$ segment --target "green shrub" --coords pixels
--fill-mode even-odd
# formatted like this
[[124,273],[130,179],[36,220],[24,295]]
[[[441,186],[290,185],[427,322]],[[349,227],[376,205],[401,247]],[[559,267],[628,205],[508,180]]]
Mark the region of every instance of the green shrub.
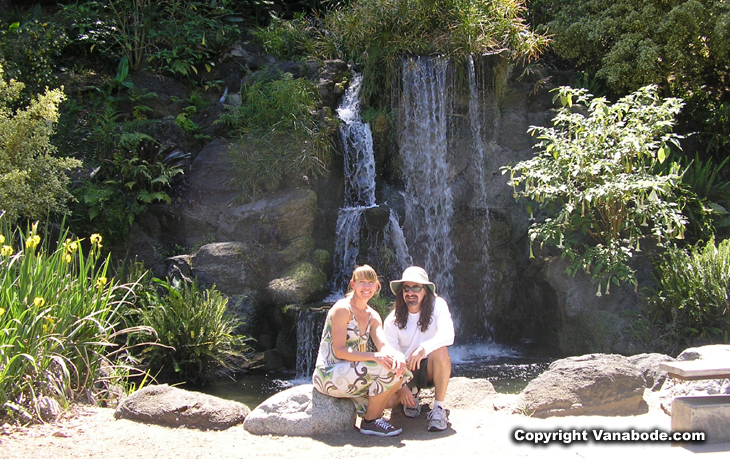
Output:
[[333,155],[332,135],[336,125],[331,117],[320,118],[318,108],[319,100],[312,83],[305,79],[293,79],[290,74],[284,74],[282,79],[258,81],[241,88],[242,105],[223,115],[221,120],[230,126],[233,134],[238,136],[228,156],[235,170],[237,183],[244,199],[252,199],[262,192],[275,190],[284,184],[301,181],[304,176],[314,179],[322,175],[327,169]]
[[629,0],[590,0],[578,1],[554,0],[543,2],[539,6],[550,13],[546,28],[553,36],[553,49],[559,56],[577,63],[581,68],[594,70],[598,76],[604,79],[612,90],[620,94],[651,84],[681,88],[681,94],[703,88],[723,92],[728,78],[727,60],[730,52],[730,38],[728,26],[730,19],[730,7],[725,0],[651,0],[640,2]]
[[125,299],[115,297],[116,284],[106,276],[110,258],[101,256],[101,236],[94,234],[87,241],[70,238],[64,231],[54,245],[47,238],[42,241],[36,225],[24,233],[11,232],[9,223],[4,218],[0,225],[0,410],[2,414],[23,422],[40,418],[42,398],[50,397],[65,406],[75,397],[94,387],[100,366],[107,362],[106,357],[114,348],[115,325],[118,302]]
[[156,375],[168,380],[198,383],[213,379],[221,375],[235,373],[245,358],[245,354],[248,349],[246,337],[234,333],[240,322],[226,312],[227,299],[214,287],[210,289],[201,291],[196,283],[177,285],[171,282],[153,279],[158,288],[149,289],[144,292],[145,297],[132,313],[136,316],[136,324],[155,329],[158,344],[144,347],[139,356],[151,374]]
[[658,351],[675,355],[685,347],[692,346],[695,342],[730,343],[730,238],[716,244],[712,238],[705,246],[698,245],[685,250],[675,247],[670,247],[665,254],[656,264],[655,286],[645,295],[642,313],[635,328],[642,331],[640,337],[651,347]]
[[306,19],[300,17],[290,21],[286,21],[274,16],[267,27],[255,29],[252,33],[257,42],[262,46],[266,53],[271,54],[283,61],[292,60],[301,60],[313,54],[315,45],[312,32]]
[[66,213],[66,202],[71,196],[67,189],[69,179],[66,172],[81,165],[80,161],[68,158],[58,158],[54,156],[56,150],[49,140],[59,116],[58,108],[64,98],[62,90],[50,90],[32,100],[28,106],[17,110],[12,107],[21,95],[24,85],[13,80],[5,82],[2,67],[0,67],[0,205],[6,214],[4,219],[14,221],[20,217],[39,219],[47,217],[49,213]]
[[[659,245],[668,240],[683,238],[686,220],[677,204],[681,178],[678,165],[672,165],[660,174],[656,173],[657,165],[665,162],[671,145],[678,145],[678,136],[671,132],[675,117],[683,105],[680,99],[658,99],[656,87],[649,86],[621,99],[615,104],[608,103],[605,98],[594,98],[583,89],[558,88],[556,98],[560,98],[563,106],[553,120],[554,127],[531,127],[530,131],[539,138],[537,155],[531,159],[503,167],[503,172],[511,172],[510,185],[515,189],[515,197],[529,198],[528,210],[531,215],[540,208],[545,214],[529,228],[532,255],[532,243],[555,245],[570,261],[568,272],[573,274],[580,268],[599,280],[598,295],[609,292],[610,285],[625,282],[637,285],[635,273],[629,262],[644,237],[652,237]],[[587,114],[572,109],[573,103],[586,104]]]
[[62,50],[67,42],[65,32],[55,23],[32,17],[22,22],[14,23],[4,30],[0,29],[0,64],[4,67],[8,79],[25,82],[25,88],[20,99],[21,104],[26,105],[35,94],[43,93],[49,88],[54,88],[58,86],[54,72]]

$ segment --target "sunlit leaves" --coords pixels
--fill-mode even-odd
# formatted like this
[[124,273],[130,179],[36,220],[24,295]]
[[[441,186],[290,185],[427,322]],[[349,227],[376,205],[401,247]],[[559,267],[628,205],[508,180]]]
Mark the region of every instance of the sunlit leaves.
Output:
[[530,213],[538,206],[542,209],[543,219],[532,224],[529,231],[530,241],[557,246],[571,261],[569,272],[584,271],[599,279],[604,292],[610,291],[610,285],[637,281],[629,262],[635,251],[640,250],[640,241],[649,235],[660,245],[667,240],[683,238],[686,221],[675,196],[680,182],[679,168],[675,163],[656,174],[655,165],[666,161],[669,145],[679,146],[679,137],[671,132],[675,118],[683,104],[679,99],[659,99],[656,86],[647,86],[611,104],[605,98],[594,98],[585,89],[557,88],[555,98],[564,105],[559,109],[551,127],[532,126],[529,131],[538,139],[538,151],[533,158],[502,169],[510,172],[510,184],[518,198],[526,198],[531,202]]

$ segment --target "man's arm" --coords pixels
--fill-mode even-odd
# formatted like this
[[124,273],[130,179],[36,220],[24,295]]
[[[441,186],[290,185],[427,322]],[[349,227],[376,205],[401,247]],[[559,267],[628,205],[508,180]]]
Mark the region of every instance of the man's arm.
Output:
[[446,346],[450,346],[453,344],[455,335],[453,321],[446,301],[437,296],[434,306],[434,324],[431,325],[436,327],[436,335],[420,344],[425,351],[427,355],[439,348]]

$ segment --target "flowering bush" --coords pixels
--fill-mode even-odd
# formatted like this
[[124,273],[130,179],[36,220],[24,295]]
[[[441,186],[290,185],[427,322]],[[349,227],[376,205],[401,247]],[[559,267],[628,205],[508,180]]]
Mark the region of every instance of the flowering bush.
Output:
[[0,261],[0,415],[27,421],[41,417],[40,407],[48,397],[65,406],[77,393],[92,387],[98,370],[113,342],[117,303],[114,298],[115,284],[106,277],[110,258],[101,256],[102,239],[100,235],[91,235],[87,254],[84,250],[85,241],[62,235],[52,250],[49,241],[41,238],[36,224],[23,233],[10,231],[7,221],[0,222]]

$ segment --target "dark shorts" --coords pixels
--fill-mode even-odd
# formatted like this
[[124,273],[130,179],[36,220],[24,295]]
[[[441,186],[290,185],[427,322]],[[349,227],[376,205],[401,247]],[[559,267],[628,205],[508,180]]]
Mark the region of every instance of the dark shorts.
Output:
[[433,381],[428,382],[428,375],[427,370],[428,362],[428,358],[424,358],[426,359],[421,360],[419,369],[413,370],[413,377],[407,384],[408,387],[412,389],[415,388],[419,389],[426,388],[430,388],[434,387]]

